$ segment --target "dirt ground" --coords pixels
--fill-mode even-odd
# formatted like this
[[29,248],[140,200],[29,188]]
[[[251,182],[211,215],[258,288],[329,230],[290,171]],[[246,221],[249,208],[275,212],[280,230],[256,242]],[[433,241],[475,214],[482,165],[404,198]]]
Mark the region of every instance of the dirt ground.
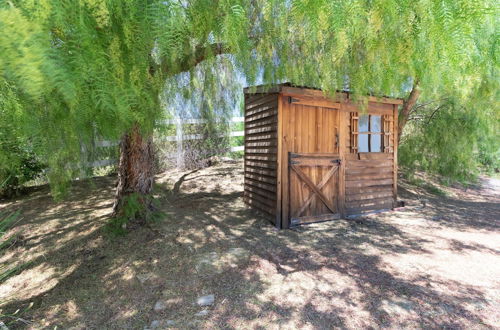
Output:
[[[20,320],[7,316],[2,319],[11,328],[133,329],[172,328],[280,329],[371,328],[435,328],[474,329],[500,327],[500,188],[498,180],[482,178],[482,184],[470,189],[445,188],[447,196],[432,195],[425,190],[402,182],[399,197],[407,202],[407,208],[351,220],[341,220],[311,225],[292,230],[277,231],[264,217],[245,207],[242,198],[242,163],[217,166],[193,172],[175,172],[158,176],[156,191],[166,219],[147,228],[138,229],[121,238],[110,238],[103,230],[111,210],[115,178],[103,177],[77,183],[69,199],[61,203],[53,202],[46,187],[38,187],[22,199],[0,203],[0,210],[22,209],[23,218],[11,231],[22,235],[14,247],[0,257],[1,264],[24,264],[23,270],[0,285],[0,314],[10,314],[19,309]],[[199,297],[213,295],[214,302],[204,307],[197,304]]]

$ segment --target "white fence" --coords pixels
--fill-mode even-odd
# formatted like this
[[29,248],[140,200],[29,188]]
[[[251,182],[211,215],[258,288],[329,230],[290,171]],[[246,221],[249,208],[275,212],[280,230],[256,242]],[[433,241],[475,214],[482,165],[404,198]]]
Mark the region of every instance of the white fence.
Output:
[[[203,119],[185,119],[175,118],[160,121],[159,124],[166,125],[176,125],[176,135],[172,136],[167,136],[159,138],[159,141],[179,142],[191,140],[199,140],[205,137],[201,134],[188,134],[186,135],[182,134],[182,125],[189,124],[202,124],[208,122]],[[112,165],[116,163],[117,159],[104,159],[100,160],[96,160],[89,165],[94,168]],[[96,147],[115,147],[119,145],[119,141],[96,141]],[[233,131],[228,133],[229,137],[235,137],[244,136],[244,131]],[[239,146],[234,146],[230,148],[230,152],[244,151],[244,145]],[[244,117],[234,117],[230,119],[232,123],[244,122]]]

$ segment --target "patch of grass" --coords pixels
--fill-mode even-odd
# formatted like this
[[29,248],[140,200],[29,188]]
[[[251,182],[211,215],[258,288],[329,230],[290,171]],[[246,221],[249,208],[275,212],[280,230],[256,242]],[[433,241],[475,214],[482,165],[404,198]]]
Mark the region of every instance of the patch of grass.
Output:
[[[19,238],[19,234],[15,234],[10,236],[7,235],[8,230],[19,220],[20,212],[19,210],[12,213],[0,213],[0,255],[17,243],[16,242]],[[0,265],[0,284],[2,283],[11,277],[19,273],[30,265],[30,263],[25,263],[14,266],[6,265]]]
[[500,169],[484,169],[482,173],[482,174],[490,177],[496,179],[500,179]]
[[236,152],[231,152],[227,153],[227,156],[231,158],[236,160],[241,159],[244,157],[244,151],[234,151]]
[[[0,314],[0,319],[3,321],[0,321],[0,329],[8,329],[7,326],[21,325],[21,324],[25,327],[33,323],[32,322],[24,319],[21,316],[34,306],[32,301],[26,308],[22,309],[17,309],[14,313],[8,314]],[[3,325],[4,327],[1,326]]]
[[121,210],[119,214],[111,218],[109,222],[105,227],[105,232],[113,236],[122,236],[128,233],[128,226],[134,227],[138,224],[140,225],[147,223],[157,222],[165,218],[166,214],[160,211],[159,210],[159,200],[154,199],[150,201],[151,209],[145,205],[142,201],[143,198],[151,198],[147,196],[145,197],[135,193],[133,193],[123,198]]
[[419,187],[425,190],[431,194],[439,196],[448,196],[448,193],[444,190],[433,184],[421,178],[416,176],[412,173],[407,172],[403,172],[403,175],[408,182],[410,184],[414,186]]
[[93,169],[93,176],[106,176],[113,175],[117,173],[117,167],[114,165],[110,165],[108,166],[98,167]]
[[12,242],[16,237],[17,236],[12,236],[7,238],[7,232],[18,218],[20,214],[20,210],[17,211],[9,214],[5,213],[0,213],[0,251],[2,251],[9,247]]
[[434,195],[441,196],[448,196],[448,193],[440,188],[432,184],[425,182],[422,187],[423,188],[428,192]]

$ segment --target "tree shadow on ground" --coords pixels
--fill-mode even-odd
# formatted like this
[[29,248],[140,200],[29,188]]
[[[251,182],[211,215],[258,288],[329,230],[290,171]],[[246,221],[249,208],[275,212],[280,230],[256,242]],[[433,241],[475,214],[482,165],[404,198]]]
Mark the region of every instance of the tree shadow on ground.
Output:
[[[417,255],[432,258],[434,254],[432,238],[413,234],[402,226],[380,218],[366,218],[355,221],[343,220],[301,227],[291,230],[276,231],[264,216],[244,206],[240,190],[221,190],[186,192],[182,190],[182,182],[190,181],[192,173],[186,173],[175,194],[170,194],[160,203],[167,217],[163,222],[131,232],[124,238],[107,238],[101,230],[111,209],[112,180],[99,181],[94,188],[81,190],[65,204],[58,204],[45,199],[44,194],[25,203],[19,202],[11,207],[24,207],[25,219],[18,227],[29,231],[25,238],[26,245],[18,247],[17,256],[35,255],[29,268],[0,287],[0,293],[7,292],[10,285],[15,298],[1,306],[3,312],[10,312],[34,302],[34,307],[23,317],[35,322],[37,327],[54,326],[84,328],[143,328],[158,319],[163,327],[171,325],[181,328],[323,328],[397,327],[465,328],[475,324],[488,325],[488,321],[479,307],[491,304],[486,293],[468,284],[419,272],[407,274],[386,261],[386,257]],[[472,230],[498,227],[463,220],[460,209],[454,211],[459,221],[449,225]],[[196,298],[208,294],[216,295],[214,305],[204,308],[196,305]],[[460,252],[464,249],[481,248],[476,245],[455,240],[450,246],[451,252]],[[17,290],[36,281],[41,272],[43,281],[29,293],[21,294]],[[221,178],[223,171],[212,172],[196,174],[196,180]],[[443,201],[437,208],[453,209],[454,201]],[[421,216],[429,217],[439,210],[433,207]],[[155,311],[153,306],[161,300],[166,308]],[[484,248],[479,252],[491,254],[497,250]],[[470,208],[479,209],[484,205],[471,203]],[[195,316],[204,309],[208,310],[208,315]],[[23,323],[15,323],[14,327],[23,327]]]
[[[198,208],[201,212],[208,204],[210,211],[206,212],[202,227],[205,244],[201,246],[195,246],[200,240],[200,233],[185,234],[186,239],[193,242],[193,248],[213,250],[220,249],[224,242],[229,244],[234,240],[235,228],[246,227],[243,233],[237,236],[237,246],[252,251],[253,259],[268,261],[273,266],[265,271],[280,274],[283,283],[295,273],[304,273],[320,283],[323,279],[317,273],[330,272],[338,276],[345,276],[354,281],[356,289],[362,297],[357,299],[358,306],[370,314],[369,320],[378,325],[387,326],[419,324],[434,327],[457,327],[464,319],[472,323],[483,323],[482,317],[461,306],[465,303],[483,304],[487,303],[483,293],[471,287],[454,283],[461,288],[459,292],[445,294],[433,288],[431,283],[438,285],[450,284],[437,279],[421,278],[405,278],[404,274],[398,274],[386,268],[379,256],[370,254],[375,252],[385,254],[404,254],[408,253],[429,254],[433,253],[422,246],[432,241],[428,239],[410,235],[393,225],[375,220],[356,221],[344,221],[323,224],[319,227],[304,227],[277,233],[256,219],[249,223],[251,216],[244,208],[234,216],[221,220],[209,214],[224,214],[228,196],[202,193],[177,196],[178,205],[187,204],[194,200],[199,201]],[[305,301],[302,307],[291,307],[284,301],[278,306],[274,305],[265,309],[267,311],[277,311],[276,316],[284,325],[298,314],[301,314],[302,326],[308,324],[320,329],[333,324],[343,326],[348,316],[342,308],[328,305],[332,298],[332,292],[313,294],[310,299],[314,299],[324,310],[318,310],[315,304]],[[241,301],[233,300],[229,309],[222,313],[217,313],[216,323],[221,324],[235,318],[234,314],[248,321],[253,320],[253,308],[247,309],[247,295]],[[389,312],[401,308],[415,314],[419,317],[392,324]],[[344,300],[340,306],[347,305],[352,297],[339,294],[334,298]],[[191,217],[178,217],[179,225]],[[252,266],[253,269],[263,267],[258,262]],[[228,198],[235,199],[240,198],[231,194]],[[256,305],[269,303],[264,300]],[[219,233],[213,241],[214,233]]]
[[[448,196],[437,196],[415,187],[407,185],[399,185],[398,194],[401,199],[406,200],[418,201],[425,206],[418,213],[431,219],[436,223],[462,230],[479,230],[498,231],[500,227],[500,200],[495,196],[483,196],[484,191],[477,188],[469,190],[471,196],[476,196],[475,200],[456,198]],[[410,190],[410,187],[415,189]]]

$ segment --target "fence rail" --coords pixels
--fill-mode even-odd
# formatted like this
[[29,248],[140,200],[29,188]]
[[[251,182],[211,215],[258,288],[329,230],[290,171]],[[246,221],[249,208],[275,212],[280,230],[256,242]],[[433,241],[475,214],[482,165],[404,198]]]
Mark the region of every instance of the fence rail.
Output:
[[[207,123],[207,120],[203,119],[187,119],[173,118],[159,121],[159,124],[164,125],[177,125],[177,135],[165,136],[158,139],[160,141],[176,142],[194,140],[200,140],[205,137],[201,134],[189,134],[185,135],[179,133],[180,125],[191,124],[200,124]],[[91,167],[95,168],[112,165],[116,163],[117,159],[104,159],[100,160],[97,160],[89,164]],[[119,146],[119,141],[114,141],[105,140],[101,141],[97,141],[95,146],[106,148]],[[226,135],[230,137],[237,137],[244,136],[245,132],[243,131],[232,131]],[[236,146],[230,147],[230,152],[244,151],[244,145],[240,146]],[[244,117],[233,117],[230,121],[234,123],[244,122]],[[227,136],[224,134],[220,135],[220,137]]]
[[[186,119],[175,118],[171,119],[167,119],[159,121],[160,124],[166,125],[173,124],[177,124],[180,122],[183,124],[198,124],[207,123],[208,121],[204,119]],[[244,122],[244,117],[232,117],[230,121],[234,123],[240,122]]]

